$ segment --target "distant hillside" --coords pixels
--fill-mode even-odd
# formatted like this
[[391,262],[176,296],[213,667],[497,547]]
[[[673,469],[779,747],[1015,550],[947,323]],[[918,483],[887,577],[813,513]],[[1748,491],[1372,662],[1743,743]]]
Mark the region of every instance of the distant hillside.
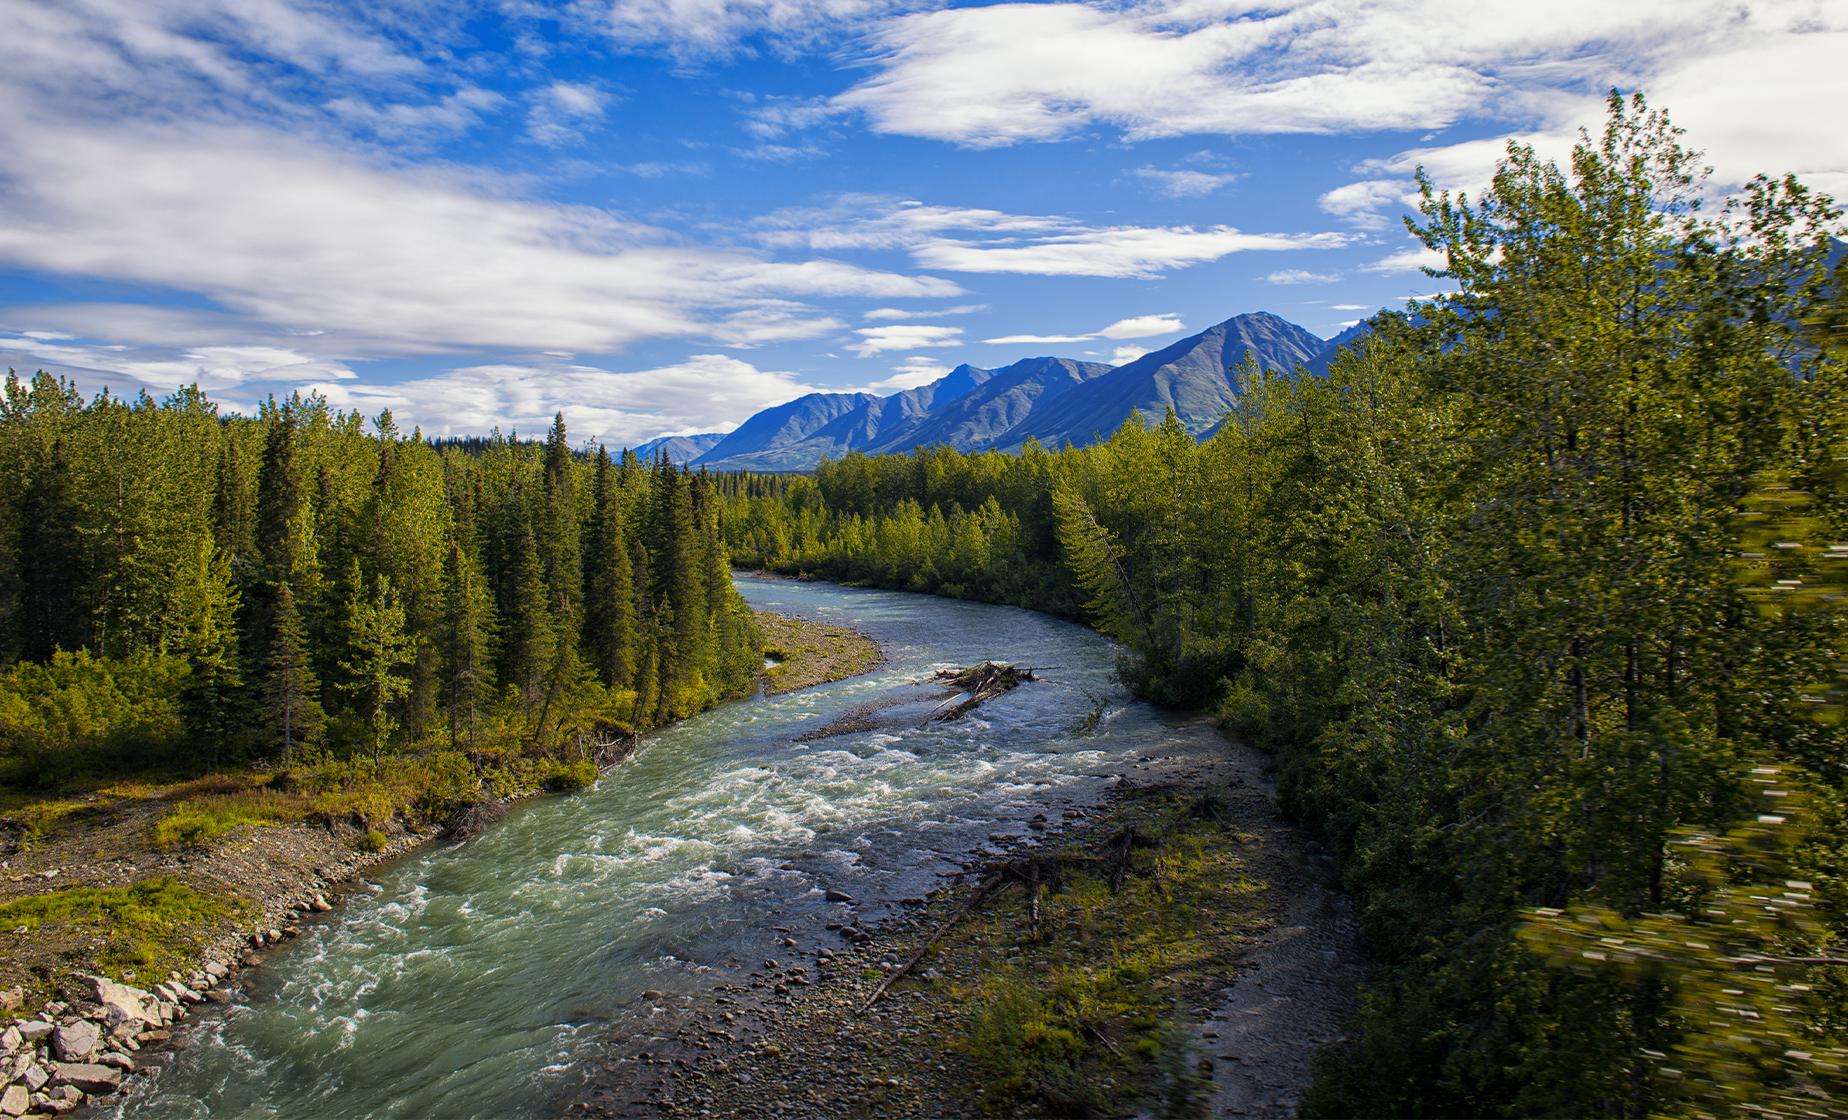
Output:
[[693,460],[697,465],[720,470],[803,471],[848,452],[897,453],[942,443],[962,451],[1017,450],[1030,438],[1049,446],[1084,445],[1109,435],[1134,413],[1157,423],[1171,407],[1188,430],[1202,437],[1214,430],[1238,396],[1230,372],[1250,353],[1269,369],[1290,370],[1300,365],[1322,374],[1339,346],[1365,333],[1360,325],[1328,341],[1271,313],[1243,314],[1118,367],[1057,357],[1031,357],[994,370],[964,364],[930,385],[884,397],[863,393],[814,393],[758,413]]
[[664,453],[671,462],[687,463],[696,459],[725,438],[723,433],[705,433],[692,435],[658,437],[632,448],[639,460],[648,461]]

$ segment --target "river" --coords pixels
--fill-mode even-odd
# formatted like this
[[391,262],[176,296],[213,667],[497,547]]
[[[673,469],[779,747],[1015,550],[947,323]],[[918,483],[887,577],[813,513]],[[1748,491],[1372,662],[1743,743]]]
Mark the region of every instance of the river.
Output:
[[[1224,748],[1217,735],[1130,699],[1114,678],[1115,647],[1092,631],[1027,611],[908,594],[740,576],[737,584],[753,605],[857,627],[882,643],[890,662],[873,674],[794,694],[736,702],[651,735],[633,759],[584,792],[529,801],[487,832],[461,845],[433,845],[375,873],[368,887],[244,975],[238,1000],[198,1014],[151,1080],[116,1108],[121,1117],[511,1117],[546,1114],[573,1084],[579,1065],[608,1035],[647,1031],[651,988],[683,1001],[760,963],[784,934],[810,945],[849,908],[824,900],[828,888],[853,895],[852,921],[875,922],[1011,837],[1033,838],[1037,821],[1094,804],[1120,775],[1137,767],[1182,766]],[[956,721],[919,725],[902,706],[881,713],[882,729],[804,742],[798,736],[866,704],[912,695],[930,669],[987,658],[1045,667],[1044,681],[1027,684]]]

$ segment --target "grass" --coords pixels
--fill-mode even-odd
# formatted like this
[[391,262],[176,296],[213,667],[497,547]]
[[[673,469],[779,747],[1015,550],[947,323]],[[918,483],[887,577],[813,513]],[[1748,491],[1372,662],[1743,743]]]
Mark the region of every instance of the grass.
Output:
[[1134,851],[1120,890],[1114,892],[1096,863],[1066,864],[1060,887],[1042,897],[1038,941],[1029,936],[1024,891],[1009,891],[1006,905],[991,904],[964,934],[963,943],[986,957],[973,980],[953,987],[952,994],[970,1010],[958,1045],[984,1072],[976,1102],[987,1114],[1084,1116],[1120,1114],[1152,1096],[1161,1115],[1189,1115],[1199,1083],[1181,1033],[1172,1026],[1178,1006],[1223,982],[1244,949],[1243,933],[1261,926],[1260,884],[1248,877],[1236,853],[1235,835],[1217,821],[1177,803],[1160,808],[1142,831],[1159,839],[1150,849]]
[[0,905],[0,929],[34,931],[57,926],[102,941],[96,962],[103,971],[127,978],[136,974],[157,975],[190,960],[203,946],[212,928],[224,918],[246,916],[255,909],[245,902],[205,894],[170,878],[158,878],[114,888],[74,887],[18,899]]
[[878,666],[884,657],[875,641],[851,629],[759,610],[754,615],[763,637],[766,659],[773,662],[763,669],[766,691],[777,694],[862,674]]
[[267,827],[305,819],[308,809],[301,798],[267,791],[244,791],[182,802],[153,826],[153,841],[156,848],[205,847],[243,826]]

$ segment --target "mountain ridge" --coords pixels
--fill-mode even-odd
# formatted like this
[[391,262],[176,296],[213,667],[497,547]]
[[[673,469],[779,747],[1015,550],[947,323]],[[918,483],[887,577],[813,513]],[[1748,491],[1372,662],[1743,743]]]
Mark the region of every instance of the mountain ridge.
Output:
[[1285,372],[1300,366],[1322,375],[1342,344],[1365,333],[1359,324],[1327,341],[1271,312],[1243,313],[1118,366],[1053,356],[1029,357],[992,370],[964,363],[928,385],[885,396],[862,392],[812,393],[757,413],[691,461],[697,466],[721,470],[803,471],[848,452],[897,453],[943,444],[964,452],[1017,451],[1031,439],[1048,446],[1083,446],[1109,436],[1134,414],[1158,422],[1171,407],[1190,432],[1203,439],[1215,429],[1238,397],[1233,371],[1249,352],[1265,367]]

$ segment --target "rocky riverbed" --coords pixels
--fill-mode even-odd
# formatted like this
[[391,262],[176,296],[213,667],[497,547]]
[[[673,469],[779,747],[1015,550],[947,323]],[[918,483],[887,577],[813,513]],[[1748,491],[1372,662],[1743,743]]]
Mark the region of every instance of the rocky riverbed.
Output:
[[[1039,819],[1025,836],[995,838],[1005,846],[969,852],[967,871],[903,913],[869,923],[843,895],[828,938],[806,944],[774,929],[766,931],[767,956],[749,977],[689,1000],[654,992],[632,1032],[612,1039],[584,1083],[554,1103],[562,1116],[668,1116],[937,1117],[982,1115],[1131,1114],[1289,1117],[1309,1081],[1314,1051],[1339,1035],[1365,971],[1347,907],[1313,841],[1279,817],[1260,753],[1230,742],[1221,762],[1143,757],[1104,805]],[[1072,995],[1105,993],[1111,1009],[1093,1017],[1032,996],[1021,1023],[994,1008],[1031,989],[1058,990],[1079,973],[1093,980]],[[1075,1025],[1078,1038],[1050,1064],[1031,1054],[1062,1025]],[[1113,890],[1104,866],[1119,849],[1126,857]],[[974,901],[969,896],[999,881],[1011,886]],[[1188,912],[1182,923],[1164,920],[1177,904]],[[1058,1083],[1068,1075],[1091,1082],[1083,1089]]]

